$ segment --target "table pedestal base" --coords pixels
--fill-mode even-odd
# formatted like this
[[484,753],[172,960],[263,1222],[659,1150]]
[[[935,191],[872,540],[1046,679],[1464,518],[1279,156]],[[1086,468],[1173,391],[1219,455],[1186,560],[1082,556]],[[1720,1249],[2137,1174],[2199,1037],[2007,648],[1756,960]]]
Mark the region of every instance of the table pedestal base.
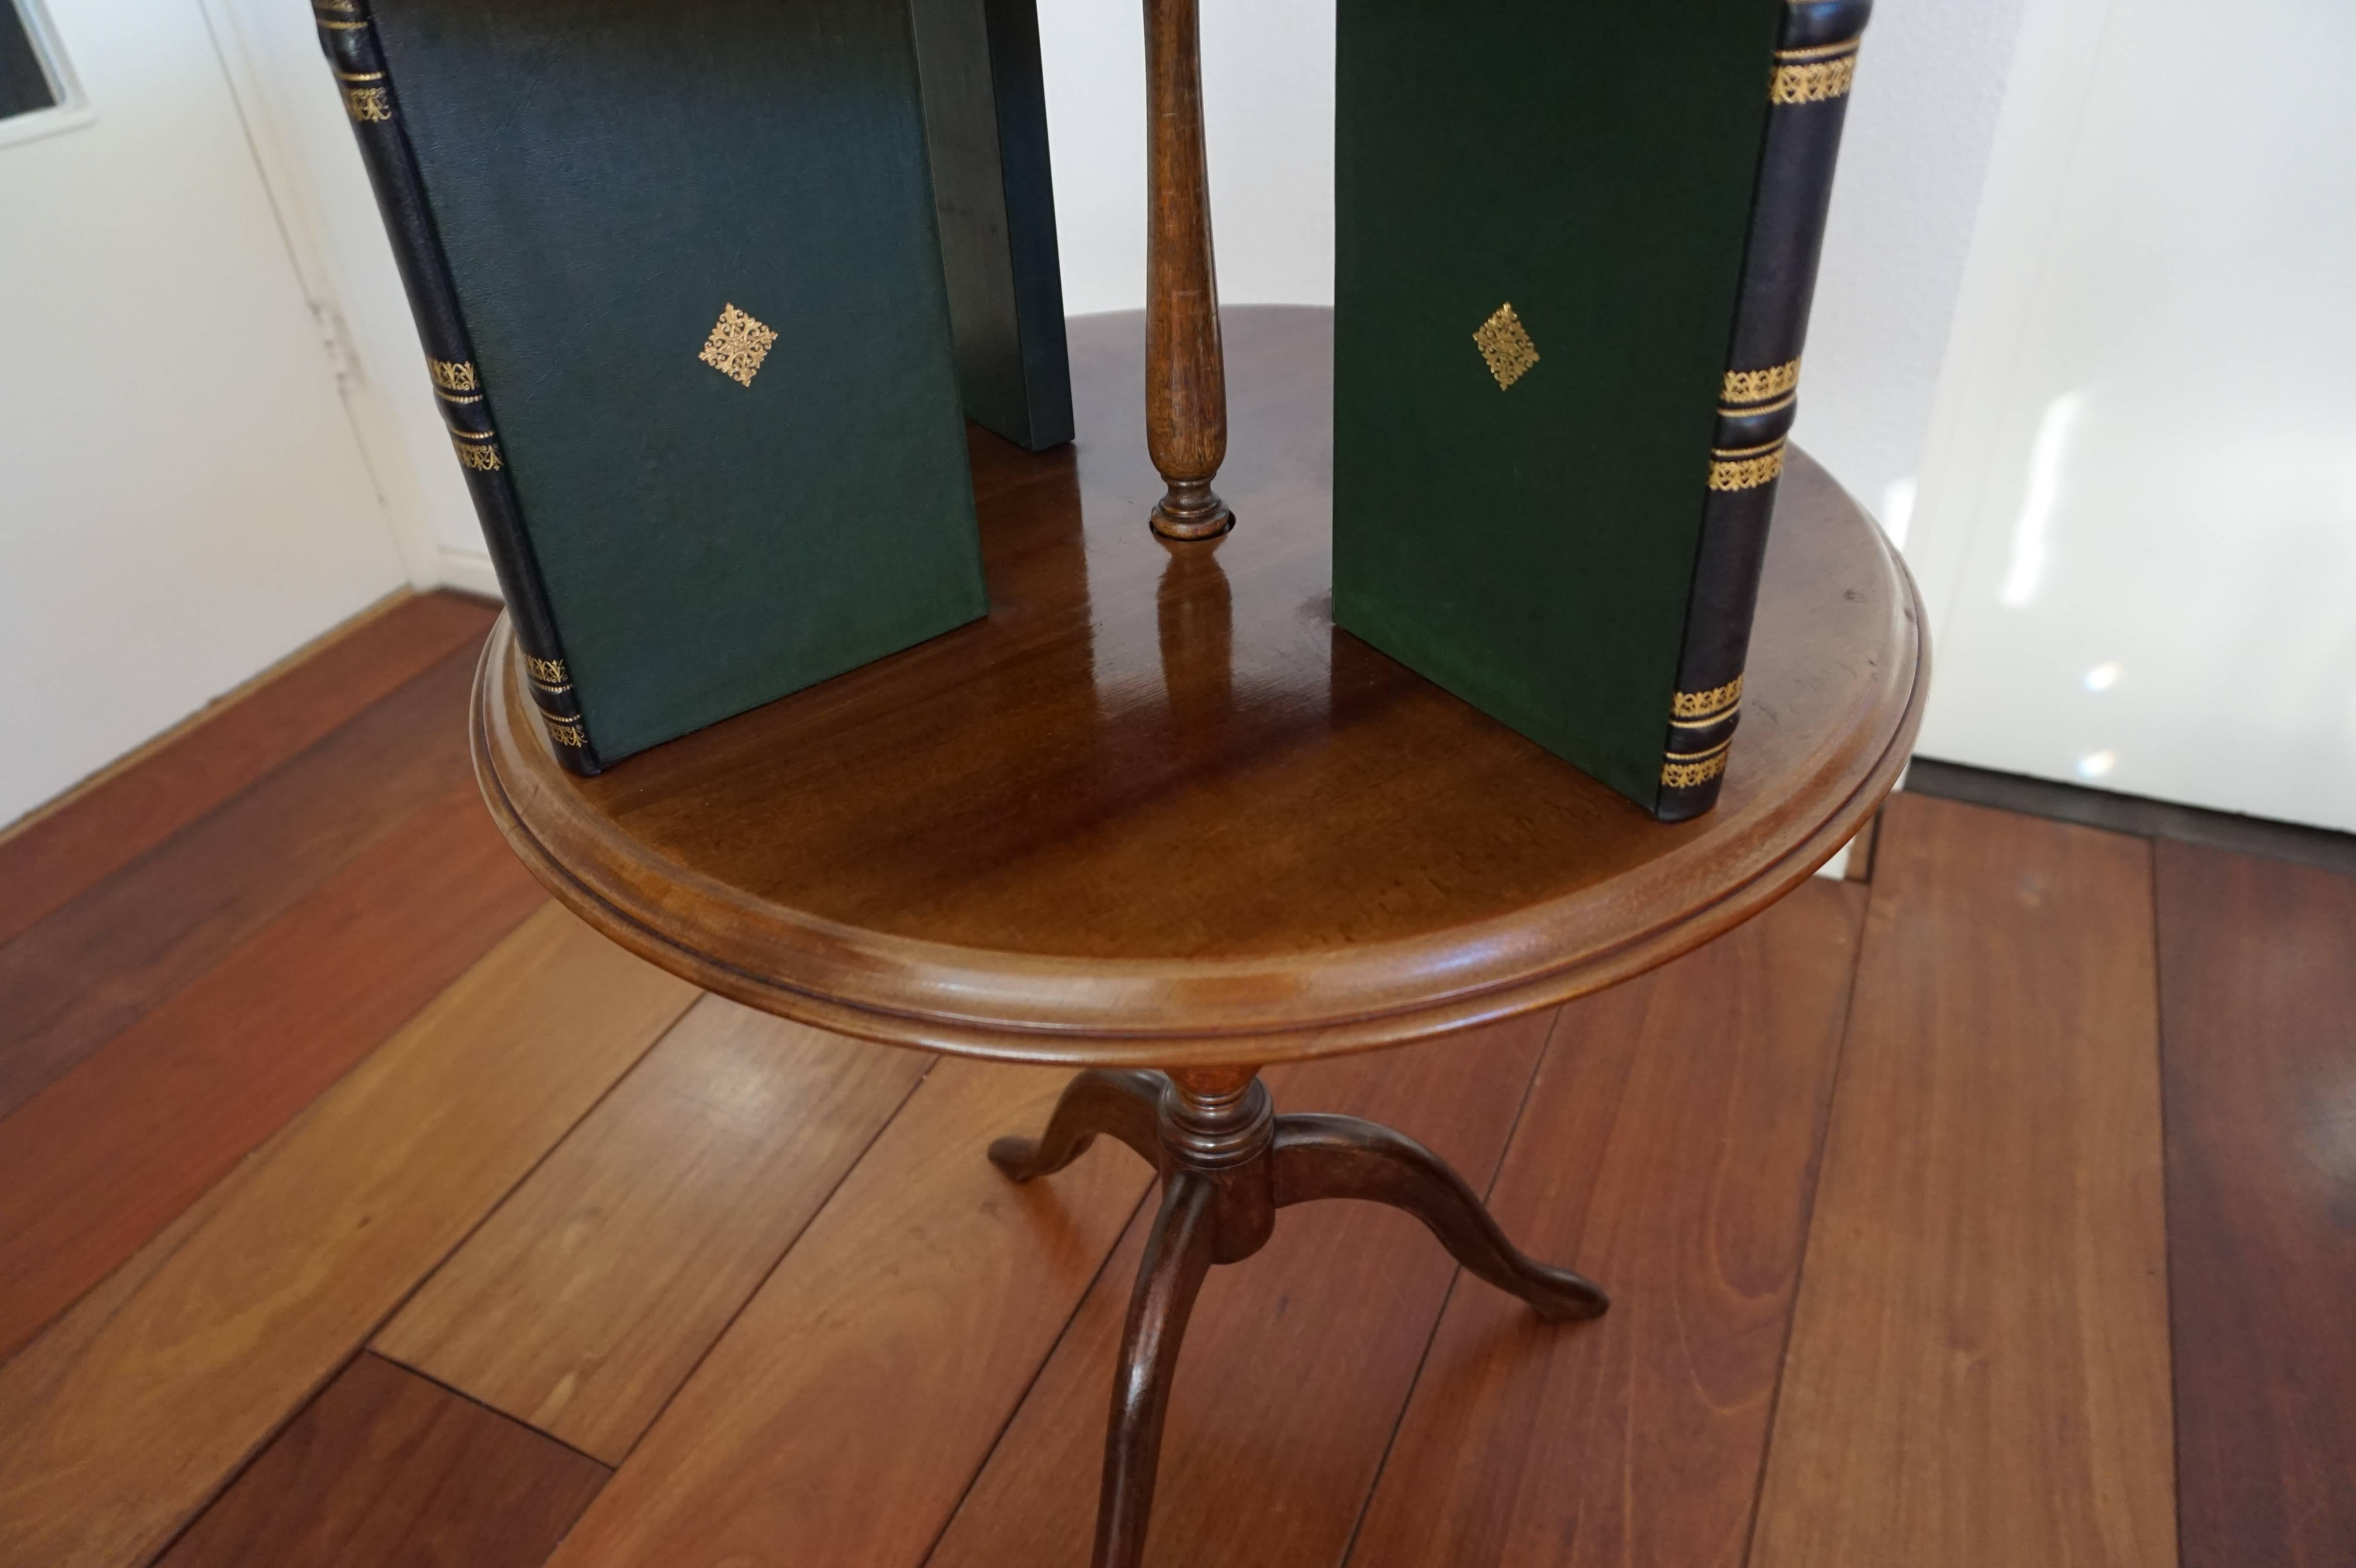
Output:
[[1094,1555],[1095,1568],[1136,1568],[1142,1560],[1168,1397],[1186,1323],[1201,1283],[1212,1265],[1243,1261],[1266,1244],[1278,1209],[1321,1199],[1362,1198],[1402,1209],[1423,1222],[1466,1271],[1525,1300],[1544,1317],[1558,1320],[1590,1318],[1605,1311],[1609,1300],[1600,1287],[1575,1273],[1535,1262],[1512,1246],[1472,1189],[1445,1162],[1406,1136],[1355,1117],[1275,1113],[1266,1085],[1248,1069],[1180,1072],[1091,1069],[1068,1084],[1040,1139],[1000,1138],[989,1156],[1012,1180],[1026,1181],[1066,1168],[1100,1135],[1118,1137],[1156,1166],[1162,1182],[1161,1205],[1141,1260],[1116,1372]]

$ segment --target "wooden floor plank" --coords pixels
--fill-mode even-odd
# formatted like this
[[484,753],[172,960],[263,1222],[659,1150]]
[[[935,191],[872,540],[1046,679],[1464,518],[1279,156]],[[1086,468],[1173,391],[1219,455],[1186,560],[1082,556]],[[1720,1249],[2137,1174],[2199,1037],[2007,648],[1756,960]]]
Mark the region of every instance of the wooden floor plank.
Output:
[[0,1371],[0,1564],[11,1568],[130,1568],[161,1548],[694,1000],[694,989],[620,952],[561,910],[546,906],[108,1281],[92,1291]]
[[2356,1566],[2356,878],[2209,848],[2161,841],[2156,848],[2180,1528],[2187,1568]]
[[375,1339],[375,1349],[610,1464],[617,1464],[923,1076],[932,1058],[844,1039],[706,996]]
[[1574,1258],[1614,1296],[1604,1319],[1569,1330],[1539,1321],[1500,1295],[1460,1277],[1349,1561],[1356,1568],[1434,1564],[1676,1564],[1679,1568],[1740,1568],[1806,1232],[1808,1206],[1867,898],[1861,885],[1814,879],[1758,919],[1660,971],[1566,1008],[1496,1182],[1493,1209],[1508,1230],[1542,1255]]
[[151,1237],[245,1154],[376,1047],[546,900],[542,891],[504,846],[468,782],[405,820],[231,955],[0,1122],[0,1357],[9,1353]]
[[498,612],[496,604],[450,592],[410,596],[327,642],[256,687],[234,698],[160,748],[0,837],[0,943],[5,943],[203,816],[445,656],[480,643]]
[[983,1158],[992,1136],[1041,1125],[1068,1073],[947,1060],[935,1068],[702,1363],[551,1561],[562,1568],[618,1564],[890,1568],[920,1561],[1134,1211],[1151,1175],[1135,1155],[1106,1139],[1053,1181],[1012,1188]]
[[2176,1561],[2150,857],[2144,840],[1903,794],[1884,812],[1866,932],[1751,1556],[1755,1568],[1982,1568],[1999,1563],[2167,1565]]
[[349,714],[349,723],[155,850],[102,880],[0,948],[0,1116],[6,1114],[222,959],[414,812],[470,781],[464,714],[474,655],[454,652],[375,705]]
[[318,1393],[160,1560],[162,1568],[537,1568],[609,1474],[605,1466],[380,1358],[362,1353]]
[[[1189,1325],[1166,1426],[1147,1563],[1248,1563],[1253,1568],[1326,1568],[1341,1559],[1457,1269],[1419,1221],[1379,1205],[1332,1201],[1283,1211],[1273,1241],[1257,1256],[1210,1275]],[[1089,1560],[1114,1364],[1150,1213],[1139,1215],[930,1559],[930,1568],[1085,1568]],[[1551,1011],[1444,1041],[1283,1069],[1269,1075],[1280,1106],[1360,1115],[1400,1127],[1456,1165],[1477,1189],[1488,1187],[1554,1020]]]

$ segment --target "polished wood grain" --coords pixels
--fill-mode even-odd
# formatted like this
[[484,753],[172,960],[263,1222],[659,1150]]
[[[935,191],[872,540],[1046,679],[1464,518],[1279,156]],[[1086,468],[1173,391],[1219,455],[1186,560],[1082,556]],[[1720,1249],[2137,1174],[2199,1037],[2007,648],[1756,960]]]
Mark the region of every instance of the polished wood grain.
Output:
[[155,752],[95,781],[0,837],[0,944],[5,942],[221,805],[447,656],[478,644],[497,615],[495,604],[450,592],[405,596],[381,613],[367,616],[253,688],[220,705],[167,742],[168,759]]
[[617,1465],[924,1074],[932,1059],[845,1040],[705,997],[377,1337],[375,1349],[614,1466]]
[[1126,1148],[1106,1141],[1053,1180],[1014,1188],[982,1155],[991,1130],[1043,1123],[1066,1075],[968,1061],[937,1066],[676,1397],[552,1561],[552,1568],[645,1563],[649,1568],[883,1568],[921,1562],[1139,1203],[1151,1174]]
[[1457,1280],[1348,1561],[1356,1568],[1450,1563],[1676,1564],[1679,1568],[1740,1568],[1748,1541],[1866,899],[1856,885],[1815,880],[1759,918],[1647,976],[1565,1008],[1491,1195],[1497,1217],[1540,1256],[1570,1258],[1612,1284],[1617,1303],[1601,1321],[1562,1335],[1466,1277]]
[[[1267,1249],[1243,1265],[1213,1271],[1192,1315],[1165,1427],[1148,1564],[1236,1563],[1260,1568],[1333,1564],[1346,1544],[1456,1269],[1432,1236],[1406,1213],[1370,1203],[1317,1204],[1286,1210]],[[1135,1221],[932,1555],[927,1568],[1050,1567],[1087,1564],[1105,1432],[1106,1390],[1151,1214]],[[1280,1100],[1397,1122],[1486,1185],[1504,1149],[1554,1017],[1547,1011],[1491,1027],[1455,1042],[1289,1067],[1269,1075]],[[1589,1328],[1548,1328],[1573,1342]]]
[[2232,1568],[2260,1563],[2294,1568],[2356,1565],[2356,878],[2211,848],[2162,840],[2156,848],[2179,1520],[2186,1568]]
[[349,722],[131,865],[117,870],[0,948],[0,1116],[13,1109],[206,972],[419,811],[431,808],[468,777],[464,714],[472,653],[461,648],[373,705],[345,715]]
[[1136,525],[1159,480],[1134,445],[1142,333],[1137,316],[1079,317],[1072,325],[1078,448],[1037,456],[977,434],[974,469],[994,609],[987,620],[577,781],[555,767],[517,682],[511,638],[495,635],[477,688],[478,773],[504,831],[556,894],[624,944],[746,1004],[858,1036],[1010,1058],[1166,1067],[1257,1063],[1364,1048],[1526,1011],[1641,973],[1749,917],[1795,885],[1866,820],[1904,760],[1923,677],[1913,591],[1877,528],[1815,465],[1795,455],[1781,487],[1751,656],[1744,731],[1718,810],[1670,827],[1330,624],[1330,314],[1265,308],[1227,313],[1226,346],[1237,425],[1223,485],[1250,524],[1210,547],[1164,544]]
[[1987,1563],[2170,1563],[2176,1560],[2150,848],[2141,840],[1903,794],[1884,813],[1852,1008],[1755,1533],[1752,1568],[1987,1568]]
[[161,1568],[537,1568],[606,1477],[605,1466],[376,1356],[357,1357],[288,1424],[160,1560]]
[[1227,450],[1226,386],[1211,220],[1200,65],[1198,0],[1145,0],[1149,195],[1145,427],[1149,454],[1168,487],[1150,516],[1153,531],[1174,540],[1206,540],[1233,528],[1234,513],[1211,487]]
[[560,909],[544,908],[191,1210],[0,1371],[0,1563],[11,1568],[131,1568],[160,1549],[694,1000],[692,987],[623,955]]
[[150,1238],[253,1147],[379,1046],[547,899],[502,847],[465,783],[404,820],[248,943],[0,1122],[0,1356],[14,1349]]

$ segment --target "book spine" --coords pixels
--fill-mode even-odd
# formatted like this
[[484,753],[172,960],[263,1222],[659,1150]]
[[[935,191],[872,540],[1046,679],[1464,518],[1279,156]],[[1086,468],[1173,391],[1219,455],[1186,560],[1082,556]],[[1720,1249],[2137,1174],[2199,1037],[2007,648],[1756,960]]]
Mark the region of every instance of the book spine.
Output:
[[1035,0],[985,0],[1008,223],[1008,236],[1029,426],[1023,444],[1035,452],[1072,442],[1075,432],[1044,94],[1042,48]]
[[954,340],[968,418],[1030,451],[1043,451],[1072,441],[1074,425],[1035,0],[916,0],[913,11],[931,173]]
[[432,386],[479,519],[526,665],[530,687],[560,763],[574,773],[592,776],[602,770],[588,733],[494,424],[488,395],[474,357],[412,148],[400,121],[398,101],[367,0],[313,0],[315,21],[363,157],[420,334]]
[[1768,116],[1728,361],[1720,389],[1688,615],[1668,725],[1656,816],[1664,821],[1687,820],[1716,805],[1740,710],[1745,664],[1775,495],[1795,410],[1802,354],[1847,103],[1871,0],[1788,0],[1766,89]]

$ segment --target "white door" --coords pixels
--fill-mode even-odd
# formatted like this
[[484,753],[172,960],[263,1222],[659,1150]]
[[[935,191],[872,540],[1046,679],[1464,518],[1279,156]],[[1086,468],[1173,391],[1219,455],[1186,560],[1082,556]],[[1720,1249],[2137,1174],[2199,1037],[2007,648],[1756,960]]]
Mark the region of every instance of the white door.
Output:
[[2040,0],[2024,36],[1956,336],[1947,418],[1934,444],[1914,542],[1941,637],[1922,754],[2220,809],[2356,830],[2356,8],[2340,0],[2254,0],[2224,10],[2199,0]]
[[43,44],[57,104],[0,118],[0,824],[37,804],[409,580],[343,401],[328,343],[305,298],[199,0],[47,0],[46,20],[28,0],[5,0]]

